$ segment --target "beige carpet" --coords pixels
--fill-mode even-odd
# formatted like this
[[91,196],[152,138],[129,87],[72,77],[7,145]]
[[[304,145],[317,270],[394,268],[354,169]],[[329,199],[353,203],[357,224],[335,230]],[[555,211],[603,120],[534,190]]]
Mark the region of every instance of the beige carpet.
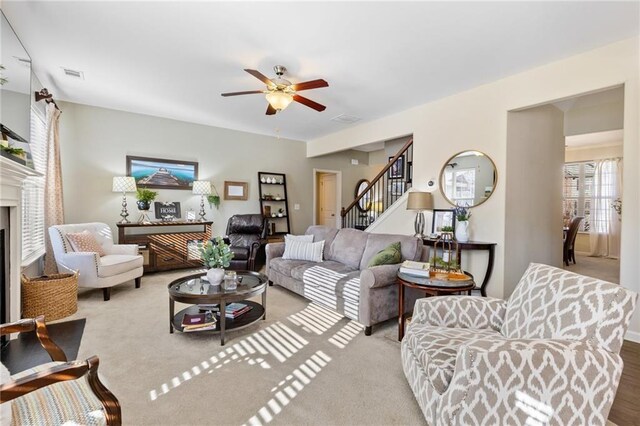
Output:
[[620,282],[620,263],[619,259],[613,259],[601,257],[590,257],[584,254],[576,253],[576,264],[570,263],[569,267],[564,265],[564,269],[580,274],[604,280],[609,282],[618,283]]
[[100,357],[100,371],[122,404],[124,425],[199,425],[208,424],[239,425],[282,424],[361,425],[424,424],[424,419],[402,373],[396,324],[393,320],[375,329],[371,337],[364,336],[360,325],[309,303],[304,299],[277,286],[269,287],[267,299],[267,319],[249,328],[228,334],[226,346],[220,347],[218,334],[169,334],[167,283],[190,272],[182,271],[144,276],[141,289],[134,289],[133,283],[114,287],[110,302],[102,302],[102,291],[81,290],[78,313],[67,319],[87,318],[86,327],[79,354],[80,359],[95,354]]

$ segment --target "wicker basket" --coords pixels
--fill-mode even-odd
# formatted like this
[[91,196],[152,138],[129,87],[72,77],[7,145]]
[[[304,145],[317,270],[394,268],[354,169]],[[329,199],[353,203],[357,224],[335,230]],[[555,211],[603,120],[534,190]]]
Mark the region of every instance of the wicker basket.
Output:
[[77,311],[77,300],[78,278],[77,273],[73,274],[56,274],[34,278],[30,278],[23,274],[22,277],[22,302],[23,318],[33,318],[40,315],[44,315],[46,321],[51,321],[66,317],[73,314]]

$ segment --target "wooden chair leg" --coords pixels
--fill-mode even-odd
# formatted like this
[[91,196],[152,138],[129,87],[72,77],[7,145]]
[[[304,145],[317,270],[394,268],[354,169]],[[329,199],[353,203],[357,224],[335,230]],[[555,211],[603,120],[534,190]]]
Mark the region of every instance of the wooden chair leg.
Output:
[[109,301],[110,299],[111,292],[111,288],[109,287],[105,287],[107,288],[103,288],[103,295],[104,301]]
[[137,277],[139,278],[135,278],[135,288],[140,288],[141,282],[141,277]]

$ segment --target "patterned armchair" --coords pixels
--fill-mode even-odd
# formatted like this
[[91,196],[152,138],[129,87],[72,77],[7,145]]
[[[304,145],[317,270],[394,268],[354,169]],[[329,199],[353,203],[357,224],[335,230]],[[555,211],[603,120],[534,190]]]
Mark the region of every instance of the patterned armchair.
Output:
[[636,294],[618,285],[583,276],[545,265],[531,263],[509,301],[469,296],[451,296],[420,299],[416,302],[413,319],[402,342],[402,361],[405,374],[427,421],[430,425],[529,424],[577,424],[604,425],[615,396],[623,366],[619,352],[637,300]]

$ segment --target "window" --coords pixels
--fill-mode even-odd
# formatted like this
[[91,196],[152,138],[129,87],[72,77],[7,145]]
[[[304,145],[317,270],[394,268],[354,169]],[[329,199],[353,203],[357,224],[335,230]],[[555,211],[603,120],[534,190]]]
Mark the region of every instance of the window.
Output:
[[[22,203],[22,260],[24,264],[30,263],[45,252],[44,194],[45,178],[41,177],[28,177],[23,184]],[[40,111],[32,108],[31,113],[31,140],[29,146],[36,171],[45,174],[46,170],[46,125],[45,118]]]
[[445,170],[445,193],[449,194],[453,194],[452,201],[456,201],[456,204],[463,205],[472,206],[474,201],[475,193],[475,168],[460,169],[456,170],[452,168],[451,170]]
[[[602,165],[601,181],[596,182],[595,172],[596,168],[596,162],[590,161],[588,162],[566,163],[564,167],[564,189],[563,206],[565,226],[569,226],[571,219],[576,216],[585,216],[578,231],[587,232],[593,230],[603,233],[607,233],[609,228],[608,215],[602,214],[593,214],[595,209],[602,211],[610,209],[615,198],[616,172],[615,162],[603,160]],[[599,185],[599,190],[595,192],[595,185]],[[594,217],[600,218],[594,221]]]

